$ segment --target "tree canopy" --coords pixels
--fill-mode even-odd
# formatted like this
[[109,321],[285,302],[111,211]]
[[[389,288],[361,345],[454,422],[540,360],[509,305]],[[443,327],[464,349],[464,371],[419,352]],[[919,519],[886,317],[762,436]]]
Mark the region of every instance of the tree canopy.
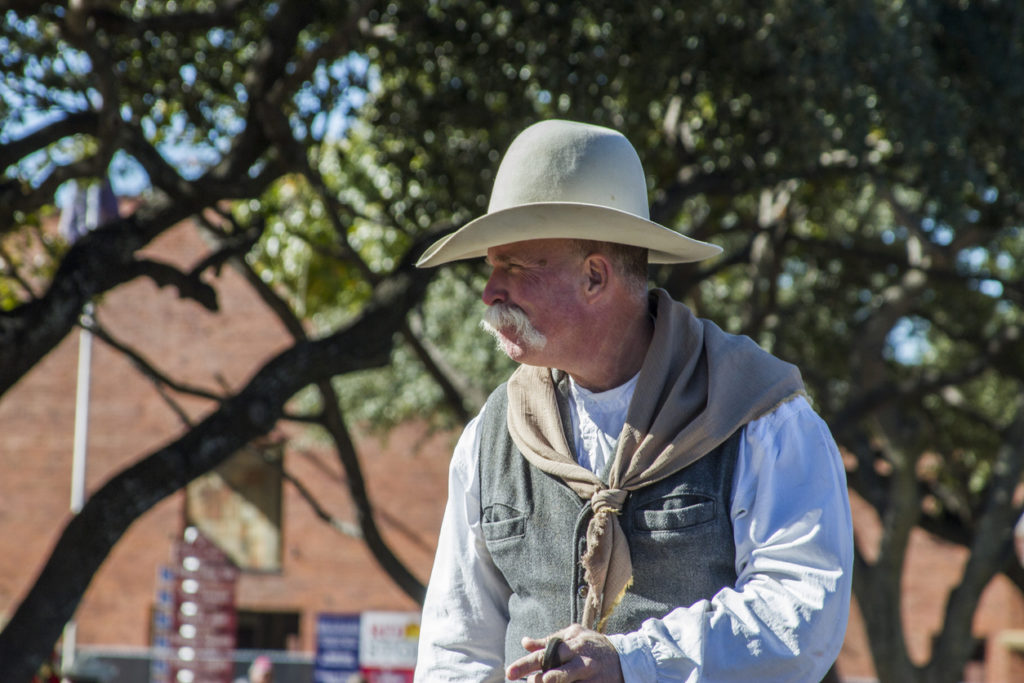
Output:
[[[800,366],[813,400],[849,456],[849,485],[877,511],[885,532],[878,548],[859,547],[854,585],[883,681],[957,681],[972,648],[971,617],[987,581],[1003,570],[1024,586],[1012,559],[1011,529],[1021,510],[1012,495],[1020,483],[1024,437],[1024,342],[1021,338],[1024,158],[1018,142],[1024,97],[1024,8],[996,0],[894,3],[813,0],[565,3],[531,1],[500,8],[477,0],[357,2],[235,0],[7,2],[0,26],[0,160],[5,171],[0,190],[0,397],[77,325],[84,304],[132,279],[148,276],[214,308],[202,274],[227,262],[243,270],[292,328],[297,343],[259,370],[246,388],[221,400],[205,421],[111,480],[68,526],[35,587],[0,637],[0,661],[23,680],[52,645],[92,575],[132,519],[286,417],[285,405],[300,391],[309,414],[325,425],[350,473],[359,471],[344,419],[390,424],[415,415],[450,425],[470,415],[510,366],[474,335],[481,263],[418,272],[411,264],[430,240],[483,212],[498,159],[515,133],[538,118],[571,118],[617,127],[633,141],[647,169],[654,220],[725,247],[723,256],[704,264],[656,268],[652,278],[698,311]],[[904,643],[898,595],[909,532],[917,525],[965,545],[972,553],[929,662],[912,663]],[[69,245],[38,229],[65,181],[94,181],[126,170],[145,173],[149,186],[136,213],[107,223]],[[187,217],[200,217],[220,247],[201,267],[185,274],[137,254],[151,239]],[[367,511],[369,502],[357,484],[352,493]],[[378,542],[375,553],[387,567],[388,551]],[[146,491],[126,507],[126,491]]]

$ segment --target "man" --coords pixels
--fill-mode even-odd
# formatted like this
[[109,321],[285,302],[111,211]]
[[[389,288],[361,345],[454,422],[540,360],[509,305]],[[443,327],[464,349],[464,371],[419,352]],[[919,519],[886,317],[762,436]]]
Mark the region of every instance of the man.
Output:
[[797,369],[763,352],[747,338],[728,335],[708,321],[699,320],[662,290],[647,291],[646,264],[698,261],[721,251],[649,221],[644,172],[634,149],[621,134],[605,128],[564,121],[547,121],[530,126],[513,141],[498,170],[488,212],[426,250],[420,267],[484,255],[493,270],[482,295],[488,309],[484,324],[519,368],[464,431],[451,462],[449,496],[423,613],[416,677],[418,681],[744,681],[820,681],[842,646],[849,606],[852,536],[844,469],[827,428],[808,405]]

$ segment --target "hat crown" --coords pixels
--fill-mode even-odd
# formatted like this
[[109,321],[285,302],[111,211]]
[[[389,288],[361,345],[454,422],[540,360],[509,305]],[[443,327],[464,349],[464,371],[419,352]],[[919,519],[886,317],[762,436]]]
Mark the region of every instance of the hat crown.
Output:
[[497,171],[488,209],[489,213],[523,205],[543,203],[569,203],[602,206],[627,212],[649,221],[646,181],[639,157],[630,142],[618,131],[594,125],[558,120],[548,120],[533,125],[526,129],[512,142]]
[[684,263],[708,258],[722,252],[720,247],[690,238],[650,220],[645,176],[636,150],[622,134],[604,127],[561,120],[549,120],[532,125],[513,140],[498,169],[487,214],[477,218],[432,244],[421,256],[416,266],[430,267],[457,260],[485,256],[490,247],[528,240],[557,238],[602,241],[646,248],[651,263]]

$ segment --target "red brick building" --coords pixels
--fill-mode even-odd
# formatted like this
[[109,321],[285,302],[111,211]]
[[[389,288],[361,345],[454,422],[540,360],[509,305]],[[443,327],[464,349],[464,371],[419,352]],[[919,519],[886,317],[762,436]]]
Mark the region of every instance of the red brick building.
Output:
[[[10,615],[42,566],[69,515],[79,333],[71,334],[0,401],[0,623]],[[311,654],[315,647],[316,616],[321,613],[355,613],[367,610],[415,610],[417,606],[384,575],[361,541],[338,532],[320,520],[295,486],[285,481],[280,485],[280,535],[272,552],[281,565],[276,571],[242,572],[237,589],[241,643]],[[98,320],[123,343],[139,351],[169,376],[214,392],[241,388],[255,370],[290,343],[287,333],[237,274],[227,268],[211,282],[219,292],[222,311],[214,315],[168,288],[159,291],[149,280],[137,280],[106,295],[96,306]],[[358,445],[377,521],[387,541],[417,577],[427,581],[444,503],[448,459],[456,434],[428,434],[419,425],[406,425],[382,440],[361,438]],[[181,537],[186,517],[185,493],[178,492],[155,507],[129,529],[95,577],[77,613],[77,645],[82,648],[147,648],[151,642],[158,569],[169,562],[172,545]],[[182,433],[182,419],[154,386],[123,355],[98,341],[93,342],[86,490],[93,491],[117,471]],[[904,596],[909,644],[916,660],[928,657],[931,635],[940,623],[946,591],[956,583],[964,552],[918,532],[914,537]],[[354,520],[342,469],[330,450],[300,427],[285,424],[273,437],[284,444],[283,469],[304,484],[328,512],[343,520]],[[1001,579],[989,587],[976,621],[976,633],[988,640],[989,666],[986,682],[1012,681],[1005,630],[1024,627],[1024,602],[1014,589]],[[152,256],[189,269],[209,251],[194,227],[186,222],[163,236],[147,249]],[[869,680],[874,676],[867,642],[855,608],[839,666],[848,680]],[[878,529],[865,505],[853,501],[859,534],[868,544]],[[212,409],[213,403],[177,396],[193,420]]]

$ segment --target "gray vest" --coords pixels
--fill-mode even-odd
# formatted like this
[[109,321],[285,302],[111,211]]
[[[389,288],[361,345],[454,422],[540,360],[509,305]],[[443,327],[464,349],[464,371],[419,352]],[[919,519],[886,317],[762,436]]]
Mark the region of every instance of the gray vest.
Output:
[[[511,589],[505,645],[506,665],[525,654],[520,642],[523,636],[540,637],[581,620],[587,587],[579,560],[586,547],[585,532],[592,513],[590,506],[560,480],[538,470],[524,458],[513,443],[506,427],[507,396],[504,384],[490,396],[482,418],[480,451],[481,515],[483,537],[496,566]],[[721,588],[735,584],[735,550],[730,512],[732,483],[741,432],[737,431],[720,447],[674,475],[630,494],[619,520],[628,539],[635,581],[608,621],[606,633],[622,633],[637,630],[644,620],[663,616],[675,608],[713,597]]]

